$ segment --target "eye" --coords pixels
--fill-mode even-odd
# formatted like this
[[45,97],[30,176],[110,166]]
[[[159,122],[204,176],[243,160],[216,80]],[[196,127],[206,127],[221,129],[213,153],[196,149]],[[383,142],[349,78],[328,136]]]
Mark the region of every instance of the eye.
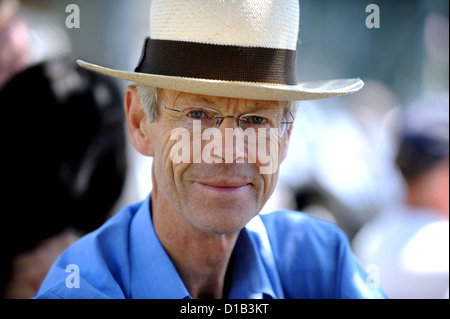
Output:
[[198,119],[205,118],[206,116],[205,112],[198,110],[192,110],[194,111],[190,111],[187,115],[192,118]]
[[247,120],[249,120],[251,124],[256,124],[258,125],[267,123],[267,119],[263,117],[257,116],[252,116]]

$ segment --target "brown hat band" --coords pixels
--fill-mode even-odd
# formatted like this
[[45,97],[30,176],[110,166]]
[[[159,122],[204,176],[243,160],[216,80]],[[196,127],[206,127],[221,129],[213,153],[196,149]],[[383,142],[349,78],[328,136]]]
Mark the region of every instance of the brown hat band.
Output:
[[141,58],[135,72],[170,76],[241,82],[252,82],[291,85],[296,85],[296,50],[253,47],[247,47],[166,40],[157,40],[146,38]]

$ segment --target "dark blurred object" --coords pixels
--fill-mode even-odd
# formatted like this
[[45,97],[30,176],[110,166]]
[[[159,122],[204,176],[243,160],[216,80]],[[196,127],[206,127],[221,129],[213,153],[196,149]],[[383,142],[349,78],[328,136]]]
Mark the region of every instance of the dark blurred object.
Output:
[[126,172],[126,149],[123,116],[122,99],[114,82],[111,79],[80,69],[72,58],[60,58],[31,67],[11,80],[0,92],[2,143],[2,162],[3,200],[1,241],[2,245],[1,280],[2,291],[10,275],[12,261],[18,254],[35,248],[37,244],[70,228],[83,233],[96,229],[105,221],[113,205],[121,194]]

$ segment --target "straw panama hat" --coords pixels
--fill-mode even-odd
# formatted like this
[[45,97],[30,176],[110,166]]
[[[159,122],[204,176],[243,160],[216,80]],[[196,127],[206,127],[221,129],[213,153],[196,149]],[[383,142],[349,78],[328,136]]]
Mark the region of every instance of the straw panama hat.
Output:
[[134,72],[115,70],[78,60],[79,65],[93,71],[140,84],[186,92],[206,95],[263,100],[308,100],[332,97],[355,92],[361,89],[365,83],[360,79],[342,79],[318,82],[296,82],[296,51],[299,28],[299,0],[152,0],[150,7],[150,35],[145,41],[140,61]]

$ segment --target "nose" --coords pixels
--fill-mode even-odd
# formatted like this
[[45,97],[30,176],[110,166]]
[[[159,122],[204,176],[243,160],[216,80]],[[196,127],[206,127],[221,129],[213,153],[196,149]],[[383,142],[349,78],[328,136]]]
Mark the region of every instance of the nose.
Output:
[[233,116],[225,116],[220,119],[218,123],[217,128],[220,132],[222,137],[221,141],[221,145],[219,146],[222,151],[220,155],[214,155],[216,156],[220,156],[222,160],[222,163],[244,163],[247,158],[245,144],[245,140],[240,124],[239,119]]
[[225,117],[220,117],[217,123],[217,127],[220,127],[222,123],[223,123],[225,119],[230,118],[231,118],[235,119],[237,123],[237,127],[240,127],[240,121],[237,117],[233,116],[223,116]]

